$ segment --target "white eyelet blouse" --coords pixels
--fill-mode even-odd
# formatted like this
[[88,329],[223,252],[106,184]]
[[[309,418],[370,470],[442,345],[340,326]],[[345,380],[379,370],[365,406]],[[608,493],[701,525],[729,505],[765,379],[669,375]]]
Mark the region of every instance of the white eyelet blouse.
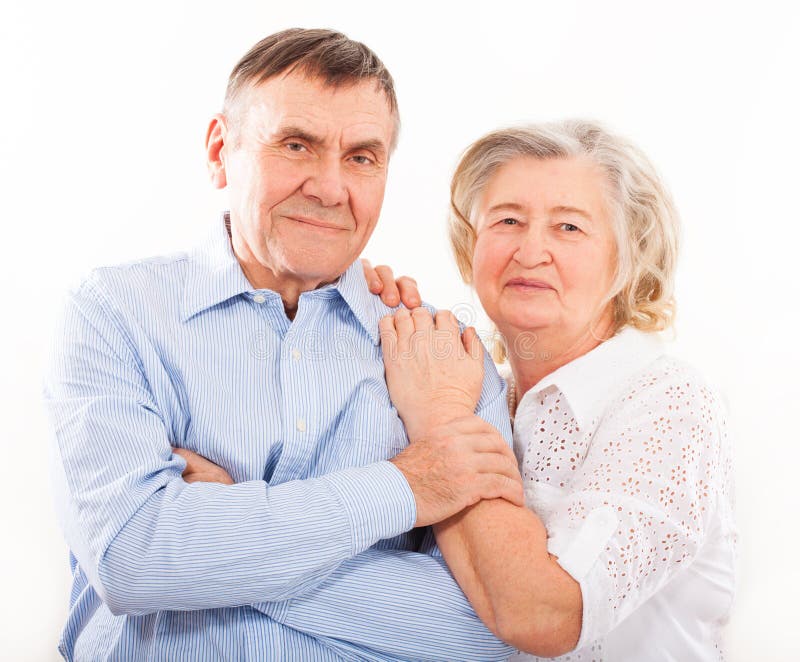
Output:
[[[539,515],[548,531],[548,549],[566,571],[580,583],[583,600],[583,626],[577,650],[555,659],[574,662],[583,661],[687,662],[723,659],[719,641],[721,627],[727,620],[734,592],[734,556],[736,535],[732,515],[732,474],[730,450],[721,400],[690,367],[665,354],[663,344],[656,336],[627,328],[613,338],[544,378],[520,399],[514,423],[514,445],[524,482],[527,505]],[[540,658],[518,653],[512,660],[535,660]]]

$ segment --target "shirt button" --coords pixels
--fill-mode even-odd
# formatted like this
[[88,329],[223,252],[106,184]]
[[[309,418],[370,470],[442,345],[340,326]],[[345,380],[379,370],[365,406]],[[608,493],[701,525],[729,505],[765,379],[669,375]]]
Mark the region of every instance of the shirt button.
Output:
[[303,432],[306,430],[306,424],[304,420],[302,419],[298,419],[296,425],[298,431]]
[[299,350],[295,349],[292,349],[291,354],[294,360],[298,360],[301,358],[301,354]]
[[259,304],[263,304],[266,300],[266,299],[265,295],[258,294],[253,297],[254,301]]

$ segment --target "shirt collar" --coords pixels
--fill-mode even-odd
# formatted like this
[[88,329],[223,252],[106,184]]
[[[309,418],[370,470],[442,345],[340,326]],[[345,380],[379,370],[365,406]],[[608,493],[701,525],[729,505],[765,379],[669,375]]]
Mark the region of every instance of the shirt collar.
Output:
[[608,403],[625,381],[651,363],[665,351],[664,343],[657,334],[643,332],[627,326],[613,337],[584,355],[568,363],[542,379],[523,396],[519,406],[527,399],[550,387],[556,386],[565,396],[579,425],[586,428],[596,416],[600,415]]
[[392,314],[397,308],[388,307],[381,301],[380,297],[369,292],[361,261],[357,259],[331,287],[335,288],[369,336],[375,346],[380,343],[380,336],[378,326],[380,320],[383,316]]
[[184,289],[181,311],[181,318],[184,322],[196,314],[240,294],[254,289],[244,274],[231,246],[229,231],[229,217],[226,212],[215,222],[202,243],[189,254],[189,270]]
[[[243,293],[255,290],[244,274],[231,246],[229,230],[229,216],[227,211],[216,221],[204,240],[189,256],[189,271],[184,290],[180,317],[184,322],[197,314]],[[378,325],[380,318],[397,310],[384,305],[378,297],[369,292],[360,260],[356,260],[335,282],[313,291],[304,293],[300,296],[330,297],[332,293],[338,293],[376,346],[380,340]]]

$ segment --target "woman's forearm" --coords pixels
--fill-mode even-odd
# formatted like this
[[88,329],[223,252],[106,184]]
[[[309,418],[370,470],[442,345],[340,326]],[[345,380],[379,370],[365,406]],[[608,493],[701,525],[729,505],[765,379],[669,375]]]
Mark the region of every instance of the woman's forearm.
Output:
[[574,649],[580,635],[582,602],[579,584],[563,570],[547,551],[546,529],[534,512],[497,499],[483,501],[434,527],[438,544],[453,574],[478,615],[495,634],[518,648],[543,656],[559,655]]
[[500,637],[497,627],[493,606],[484,585],[484,579],[475,569],[470,547],[464,538],[465,528],[461,521],[473,508],[469,508],[433,526],[437,543],[449,568],[463,592],[472,606],[476,614],[483,622],[496,636]]

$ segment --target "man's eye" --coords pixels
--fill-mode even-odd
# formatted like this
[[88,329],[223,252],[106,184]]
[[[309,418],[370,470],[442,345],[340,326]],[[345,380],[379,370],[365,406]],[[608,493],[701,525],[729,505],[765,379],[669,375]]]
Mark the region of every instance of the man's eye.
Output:
[[303,144],[295,142],[290,142],[285,144],[290,151],[296,152],[300,152],[304,150],[305,150],[305,146]]
[[355,155],[351,158],[354,162],[360,165],[367,165],[372,163],[372,159],[364,155]]
[[563,223],[559,226],[568,232],[574,232],[581,231],[579,227],[573,224],[569,223]]

